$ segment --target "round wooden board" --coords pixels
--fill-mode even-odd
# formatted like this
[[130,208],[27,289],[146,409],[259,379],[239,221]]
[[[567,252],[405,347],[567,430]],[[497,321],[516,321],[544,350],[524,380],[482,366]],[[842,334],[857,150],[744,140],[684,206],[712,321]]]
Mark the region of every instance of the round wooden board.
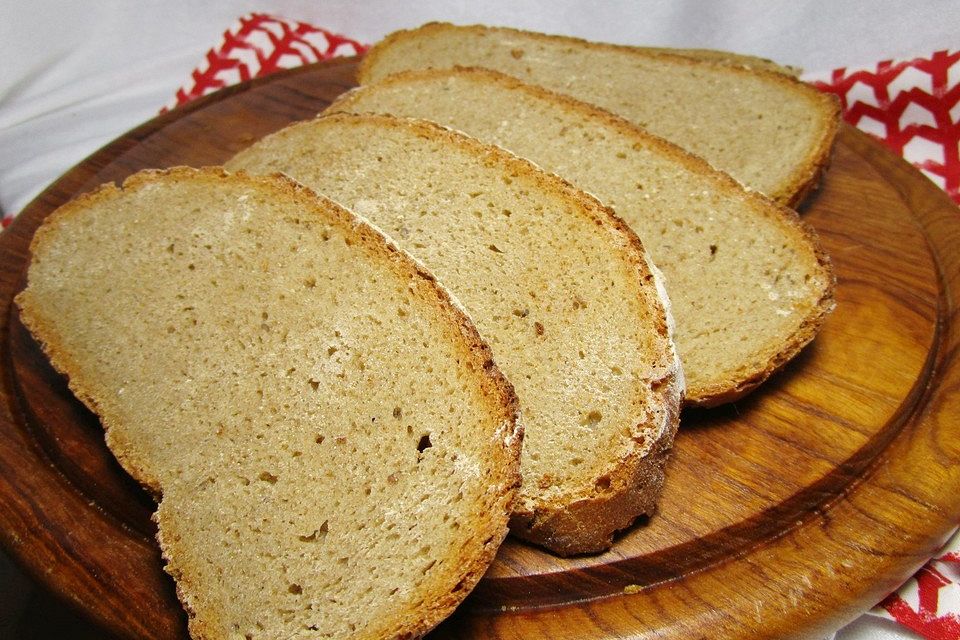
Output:
[[[510,539],[470,599],[433,635],[452,638],[819,637],[853,618],[911,575],[960,521],[960,405],[956,303],[960,287],[960,213],[939,189],[867,137],[845,126],[823,186],[807,204],[803,215],[818,231],[838,275],[837,308],[814,343],[750,398],[725,408],[684,413],[658,515],[633,527],[604,555],[563,560]],[[99,422],[74,399],[19,322],[12,298],[22,286],[31,235],[45,216],[72,196],[145,167],[218,164],[261,135],[316,113],[354,82],[355,60],[343,60],[299,69],[234,87],[153,120],[96,153],[48,188],[0,238],[0,352],[0,534],[3,544],[38,579],[107,630],[125,638],[185,638],[185,619],[154,544],[151,499],[123,473],[105,448]]]

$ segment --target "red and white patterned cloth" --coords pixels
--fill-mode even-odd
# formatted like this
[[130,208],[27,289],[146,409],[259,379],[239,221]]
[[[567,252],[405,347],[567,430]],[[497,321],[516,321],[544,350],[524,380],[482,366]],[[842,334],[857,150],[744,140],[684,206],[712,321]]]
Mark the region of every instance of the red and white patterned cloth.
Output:
[[885,598],[871,613],[893,620],[924,638],[932,640],[957,640],[960,636],[960,535],[955,535],[952,541],[899,590]]
[[269,74],[279,70],[292,68],[342,55],[354,55],[364,52],[367,47],[355,41],[307,23],[259,13],[254,13],[240,18],[235,26],[225,32],[223,42],[207,53],[204,64],[191,73],[191,82],[178,90],[174,102],[165,109],[180,105],[229,85]]
[[960,205],[960,51],[936,51],[931,56],[902,61],[884,61],[869,69],[837,69],[826,76],[805,77],[823,91],[835,94],[841,99],[845,121],[879,138],[895,153],[909,160],[949,194]]

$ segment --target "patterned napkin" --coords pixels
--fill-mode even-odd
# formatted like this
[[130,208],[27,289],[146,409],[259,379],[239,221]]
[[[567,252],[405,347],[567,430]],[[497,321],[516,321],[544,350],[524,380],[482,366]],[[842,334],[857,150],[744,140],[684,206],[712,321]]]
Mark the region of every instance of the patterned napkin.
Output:
[[[870,68],[839,68],[831,72],[805,74],[804,79],[840,98],[846,121],[875,136],[896,153],[911,162],[960,204],[960,52],[938,51],[932,55],[904,61],[883,61]],[[209,51],[203,63],[192,73],[190,82],[179,89],[164,111],[234,83],[341,55],[351,55],[365,51],[366,45],[310,24],[265,14],[248,14],[225,32],[222,43]],[[960,534],[956,534],[946,547],[899,590],[887,597],[866,615],[892,620],[928,640],[960,640]]]
[[267,75],[274,72],[328,59],[337,56],[348,56],[364,52],[368,47],[355,41],[309,24],[270,15],[254,13],[241,17],[233,27],[225,32],[222,43],[207,53],[203,64],[192,72],[190,82],[177,90],[174,100],[161,111],[165,111],[232,84]]
[[925,638],[932,640],[960,640],[960,533],[955,533],[952,539],[942,551],[930,561],[910,580],[896,592],[886,598],[869,613],[892,620]]
[[873,68],[852,69],[840,68],[828,74],[810,74],[804,78],[822,90],[837,95],[840,99],[846,121],[878,138],[894,152],[911,162],[960,204],[960,52],[938,51],[927,57],[903,61],[882,61]]

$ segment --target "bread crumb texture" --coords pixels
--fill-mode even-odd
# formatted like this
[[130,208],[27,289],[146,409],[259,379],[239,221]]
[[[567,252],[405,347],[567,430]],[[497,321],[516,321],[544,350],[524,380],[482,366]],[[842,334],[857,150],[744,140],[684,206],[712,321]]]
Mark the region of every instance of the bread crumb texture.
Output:
[[[258,172],[281,171],[339,201],[370,220],[421,261],[447,286],[468,310],[520,398],[526,430],[522,462],[523,483],[519,512],[527,518],[512,531],[565,553],[606,548],[615,530],[624,527],[652,504],[626,506],[612,520],[567,509],[574,501],[608,501],[637,489],[636,468],[658,445],[672,441],[680,392],[678,368],[662,303],[638,240],[596,200],[511,154],[429,123],[381,116],[337,114],[290,126],[237,155],[227,166]],[[580,542],[558,542],[530,525],[561,513],[575,520]],[[647,497],[658,495],[660,475],[652,473]]]
[[359,77],[363,84],[373,83],[402,70],[470,66],[490,68],[610,110],[702,157],[748,186],[784,203],[791,203],[808,191],[827,161],[839,123],[838,101],[785,74],[723,62],[722,55],[711,60],[569,38],[502,28],[431,23],[416,29],[393,33],[366,54]]
[[333,104],[330,111],[375,112],[427,118],[511,150],[599,197],[633,228],[664,275],[676,324],[675,338],[687,380],[687,401],[698,404],[713,404],[738,398],[756,385],[812,338],[832,303],[833,274],[813,232],[790,211],[740,187],[733,179],[679,148],[601,109],[485,69],[407,71],[352,91]]
[[176,170],[134,176],[121,191],[110,186],[62,208],[40,229],[34,241],[28,288],[17,298],[24,320],[79,396],[101,416],[109,445],[127,469],[162,496],[156,515],[161,545],[196,638],[400,638],[422,634],[450,612],[481,576],[503,538],[518,474],[519,439],[515,399],[470,324],[411,260],[346,211],[282,179],[229,176],[219,171]]

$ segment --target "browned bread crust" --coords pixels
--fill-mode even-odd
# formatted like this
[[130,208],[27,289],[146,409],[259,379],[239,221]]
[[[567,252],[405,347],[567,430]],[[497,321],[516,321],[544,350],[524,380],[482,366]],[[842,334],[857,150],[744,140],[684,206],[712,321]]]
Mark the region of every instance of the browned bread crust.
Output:
[[[507,533],[507,523],[520,482],[519,461],[523,431],[515,391],[491,359],[491,353],[469,319],[431,275],[384,236],[335,203],[282,176],[255,177],[213,169],[175,168],[161,171],[143,171],[127,179],[121,188],[109,184],[73,200],[55,211],[38,230],[31,244],[32,261],[27,288],[15,298],[22,318],[57,370],[68,376],[72,392],[101,418],[110,448],[127,471],[154,493],[160,503],[157,514],[158,538],[170,574],[175,578],[178,594],[188,612],[191,636],[206,639],[233,637],[231,622],[222,608],[212,606],[205,592],[225,588],[232,596],[262,597],[264,612],[275,613],[279,596],[265,586],[272,576],[264,576],[263,583],[209,584],[191,563],[191,526],[178,516],[183,499],[196,500],[192,492],[184,494],[179,470],[167,468],[150,453],[131,445],[130,432],[143,428],[116,399],[123,391],[102,380],[76,346],[97,336],[71,334],[71,328],[61,321],[55,299],[60,282],[76,274],[56,269],[65,246],[69,252],[69,232],[108,209],[126,206],[145,190],[164,189],[187,183],[213,192],[237,190],[274,208],[256,210],[258,224],[294,224],[319,233],[318,227],[335,230],[351,248],[356,259],[379,265],[407,290],[429,319],[457,353],[461,375],[478,389],[478,412],[492,429],[469,436],[486,443],[480,448],[488,458],[479,461],[482,485],[473,495],[480,496],[454,542],[433,552],[435,562],[440,563],[404,602],[411,603],[373,620],[349,637],[378,638],[419,637],[449,615],[481,578]],[[122,237],[115,246],[85,246],[91,260],[113,250],[121,252],[112,259],[121,270],[126,262]],[[91,324],[122,330],[123,318],[114,323],[105,318]],[[265,260],[261,268],[281,273],[284,268]],[[161,211],[133,212],[129,215],[164,215]],[[60,277],[51,279],[47,264]],[[290,556],[289,563],[303,562],[302,558]],[[96,312],[96,297],[87,311]],[[354,579],[361,582],[369,577],[359,574]],[[289,327],[292,336],[300,327]],[[343,628],[335,636],[348,635]],[[173,418],[167,427],[176,428]]]
[[[585,231],[602,231],[606,259],[630,276],[625,283],[648,317],[605,319],[622,327],[648,326],[656,347],[642,357],[652,367],[651,379],[636,380],[629,401],[646,398],[644,410],[630,419],[603,429],[616,433],[617,452],[611,450],[589,475],[580,471],[576,484],[554,486],[548,474],[538,478],[525,475],[520,499],[511,523],[511,533],[564,555],[602,551],[610,546],[613,536],[640,515],[651,512],[661,489],[663,461],[677,427],[684,380],[672,343],[662,289],[658,286],[639,238],[608,207],[561,179],[506,151],[427,121],[379,115],[333,114],[289,126],[241,152],[226,164],[230,168],[251,171],[281,170],[337,199],[341,182],[326,169],[335,162],[360,173],[386,166],[385,154],[364,142],[396,136],[396,146],[412,158],[429,145],[442,146],[450,161],[489,168],[499,176],[494,184],[472,183],[466,175],[431,176],[433,180],[466,193],[513,189],[501,185],[517,185],[533,204],[518,200],[510,221],[520,217],[522,208],[553,201],[549,208],[565,211]],[[451,264],[431,262],[411,235],[406,244],[467,306],[480,330],[494,345],[494,356],[517,387],[521,405],[529,408],[544,403],[537,395],[556,396],[575,372],[560,369],[550,374],[553,389],[534,390],[526,380],[529,370],[512,364],[483,328],[492,326],[496,310],[474,308],[469,299],[480,300],[452,275]],[[394,175],[375,186],[367,175],[366,190],[359,200],[378,199],[390,203],[389,214],[418,220],[423,204],[408,212],[402,201],[407,197],[384,184],[400,185],[410,193],[432,189],[419,181],[420,164],[415,172]],[[532,449],[538,429],[543,432],[549,425],[532,421],[527,411],[525,454],[554,457],[552,448]],[[558,267],[554,257],[532,250],[522,262],[547,274]],[[371,220],[396,238],[411,233],[390,217],[375,217]],[[541,243],[557,234],[548,226],[527,228],[524,232]],[[463,216],[462,228],[472,228],[470,210],[445,210],[443,216]],[[576,422],[579,407],[571,406],[561,422]],[[577,387],[593,389],[598,382],[584,374]],[[492,285],[506,288],[512,276],[502,274]],[[504,333],[497,335],[507,349],[510,340],[521,341]],[[489,305],[502,313],[505,303],[497,300]],[[612,406],[601,411],[605,417],[617,408]],[[590,331],[603,334],[602,323]],[[554,497],[543,497],[547,491],[560,492]],[[566,246],[575,247],[570,238],[563,238]],[[535,215],[523,218],[534,225]],[[442,247],[454,253],[453,243]],[[622,345],[633,353],[637,346]],[[597,386],[596,398],[604,396]]]
[[[577,155],[578,137],[543,136],[564,115],[566,125],[579,119],[590,124],[592,161],[610,167],[601,178],[585,173],[586,182],[580,182],[578,163],[564,176],[603,199],[615,198],[619,215],[643,237],[649,231],[648,249],[664,270],[681,336],[700,332],[706,325],[703,321],[724,312],[732,316],[742,313],[758,316],[775,315],[779,303],[763,295],[755,305],[743,308],[740,293],[764,284],[746,281],[735,273],[724,274],[724,283],[710,282],[728,288],[717,305],[703,307],[700,313],[682,313],[688,305],[676,303],[694,295],[705,304],[698,290],[670,289],[670,281],[703,279],[712,267],[711,258],[694,253],[680,261],[665,248],[659,257],[661,245],[669,245],[673,236],[693,233],[693,228],[710,227],[709,219],[724,212],[689,198],[687,191],[707,190],[753,225],[774,230],[781,241],[795,247],[801,259],[808,261],[810,298],[804,301],[805,310],[788,330],[760,333],[731,321],[724,329],[745,339],[761,335],[767,339],[746,357],[703,371],[688,366],[683,337],[677,338],[687,380],[686,403],[709,407],[739,399],[759,385],[811,341],[834,306],[833,293],[835,281],[829,261],[812,229],[793,211],[749,190],[697,157],[603,109],[487,69],[457,67],[453,69],[429,69],[401,72],[345,93],[328,108],[327,112],[389,111],[395,114],[430,118],[523,155],[551,171],[565,173],[556,163]],[[643,192],[624,196],[631,186],[618,183],[617,163],[631,162],[634,150],[654,154],[656,161],[638,160],[625,175],[642,181],[649,187]],[[677,168],[688,172],[676,201],[655,203],[648,194],[666,192]],[[750,234],[750,229],[737,223],[724,234]],[[681,228],[668,224],[671,217],[682,217],[687,224]],[[653,228],[662,225],[672,229],[663,239]],[[499,112],[497,103],[510,104],[510,114]],[[460,105],[454,117],[449,106],[454,100]],[[514,126],[510,119],[514,113],[524,126]],[[541,128],[530,124],[530,118],[541,118]],[[513,136],[516,128],[523,128],[523,136]],[[525,133],[536,127],[538,134],[530,137]],[[416,96],[415,105],[408,105],[408,96]]]
[[[425,67],[480,66],[492,68],[608,108],[704,157],[742,182],[761,191],[774,200],[788,206],[797,206],[816,185],[829,164],[830,155],[840,122],[840,106],[835,96],[822,93],[790,74],[791,70],[747,56],[700,50],[669,50],[594,42],[568,36],[550,35],[508,28],[477,25],[462,26],[432,21],[418,28],[391,33],[367,52],[361,62],[358,77],[361,84],[373,83],[398,71]],[[689,73],[699,73],[738,82],[758,83],[777,88],[780,100],[804,106],[804,117],[816,119],[818,131],[805,144],[803,154],[785,168],[768,167],[767,186],[757,185],[739,167],[715,158],[707,138],[702,146],[693,138],[681,142],[662,130],[662,121],[641,122],[611,104],[627,98],[594,94],[592,98],[567,80],[556,80],[557,87],[543,80],[547,77],[530,72],[537,65],[512,65],[521,61],[524,45],[538,43],[562,45],[566,49],[610,55],[623,60],[641,60],[675,68],[677,78]],[[506,63],[490,59],[464,59],[449,51],[437,62],[428,55],[422,60],[417,59],[415,49],[403,50],[431,40],[447,38],[455,44],[459,38],[500,38],[511,43],[516,60]],[[686,130],[705,129],[703,136],[715,135],[722,123],[710,114],[710,105],[704,105],[695,122],[678,120]],[[786,102],[766,106],[766,119],[775,120]],[[644,91],[660,92],[663,87],[644,87]],[[723,102],[731,101],[731,95],[715,96]],[[674,89],[681,98],[685,90],[678,85]],[[595,75],[606,73],[607,69],[590,70]],[[772,154],[778,150],[768,146],[767,150]],[[761,139],[755,149],[765,144]],[[738,144],[732,138],[727,144]],[[744,147],[745,155],[751,150]]]

